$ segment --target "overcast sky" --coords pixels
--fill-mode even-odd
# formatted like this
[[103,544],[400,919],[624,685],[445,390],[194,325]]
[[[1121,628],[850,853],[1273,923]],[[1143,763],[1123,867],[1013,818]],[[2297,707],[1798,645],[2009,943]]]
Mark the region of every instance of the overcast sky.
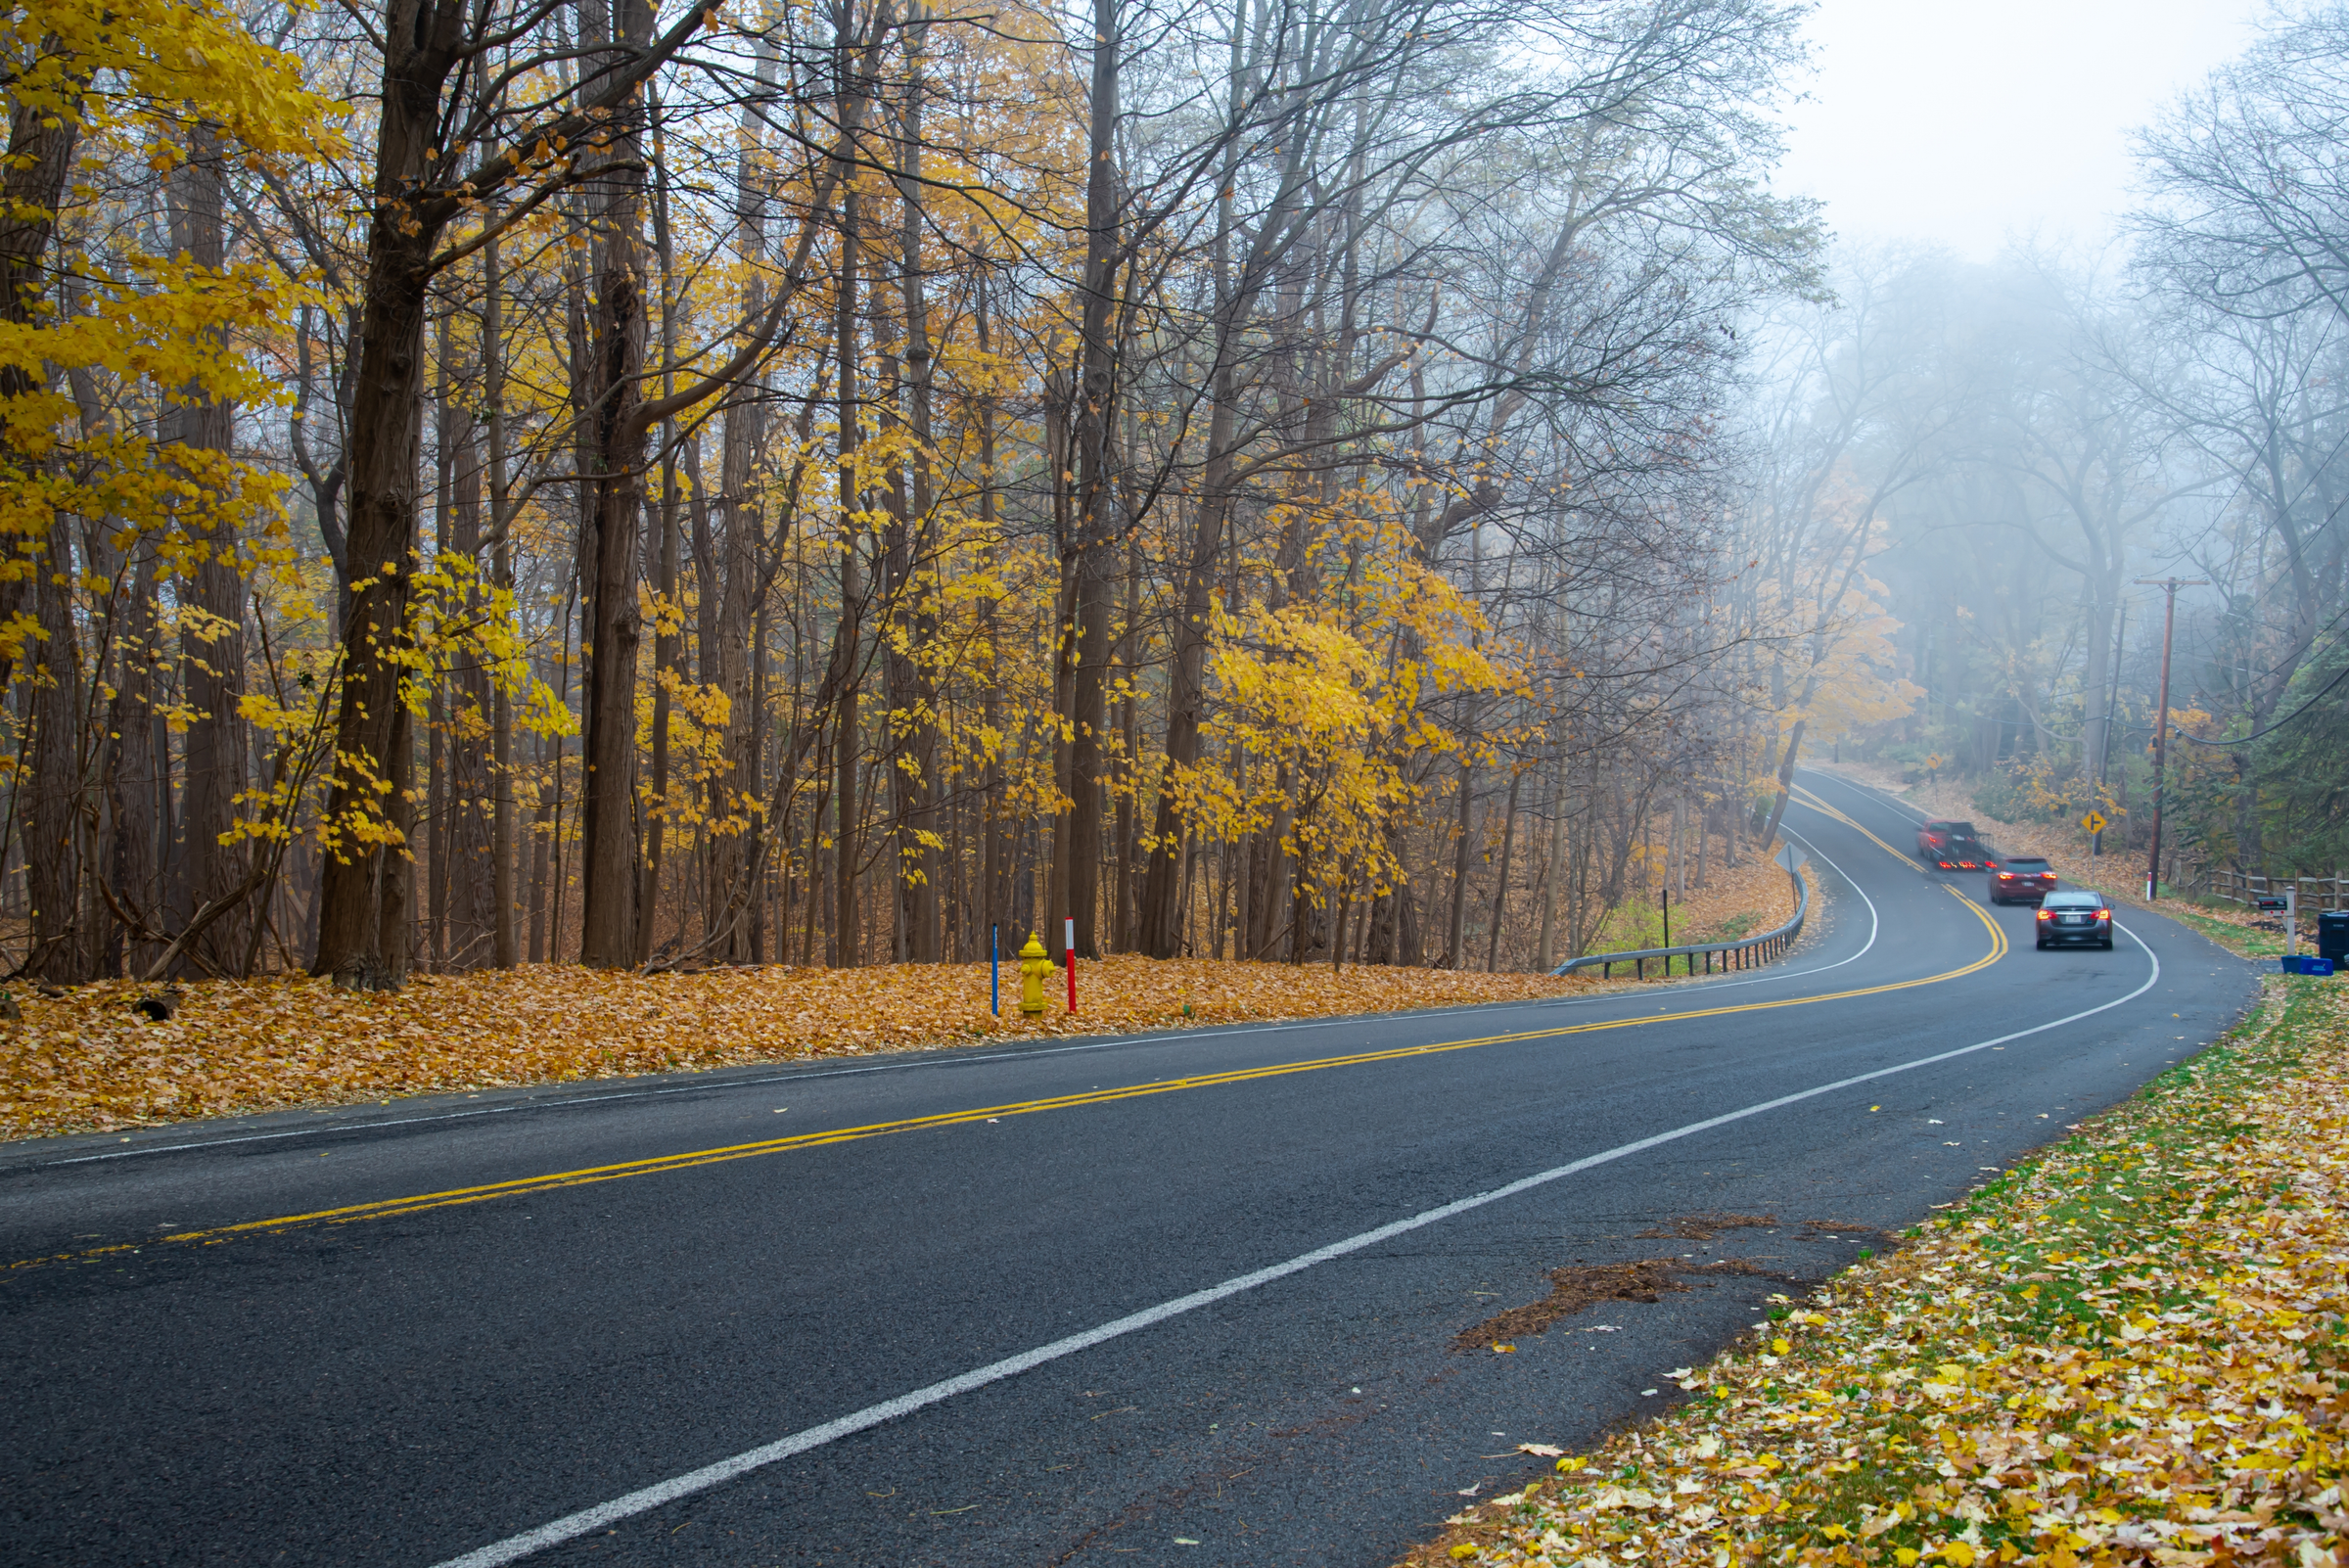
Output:
[[1852,241],[1918,240],[1941,244],[1970,259],[1990,259],[2012,238],[2036,232],[2050,242],[2096,245],[2108,235],[2110,215],[2130,203],[2129,134],[2164,103],[2247,45],[2266,0],[1976,0],[1962,6],[1912,0],[1820,0],[1809,27],[1818,69],[1805,101],[1791,107],[1789,154],[1773,185],[1781,192],[1819,197],[1837,235]]

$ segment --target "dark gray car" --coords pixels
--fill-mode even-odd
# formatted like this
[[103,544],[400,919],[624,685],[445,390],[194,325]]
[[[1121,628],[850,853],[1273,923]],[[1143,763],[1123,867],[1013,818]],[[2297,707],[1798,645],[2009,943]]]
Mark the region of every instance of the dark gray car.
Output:
[[2092,892],[2064,890],[2046,894],[2036,917],[2037,948],[2075,945],[2092,945],[2109,949],[2114,945],[2111,907],[2101,896]]

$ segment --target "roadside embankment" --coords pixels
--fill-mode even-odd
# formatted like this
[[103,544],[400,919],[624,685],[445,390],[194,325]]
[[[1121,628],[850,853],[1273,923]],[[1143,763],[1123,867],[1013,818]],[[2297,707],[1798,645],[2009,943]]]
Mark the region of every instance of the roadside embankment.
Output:
[[1416,1568],[1452,1563],[1635,1564],[2043,1564],[2349,1568],[2341,1480],[2349,1436],[2349,999],[2328,982],[2274,979],[2248,1024],[2069,1138],[1992,1180],[1918,1229],[1899,1254],[1859,1264],[1803,1303],[1781,1297],[1769,1321],[1708,1367],[1663,1370],[1688,1398],[1674,1409],[1556,1465],[1564,1474],[1468,1508],[1406,1560]]
[[1350,968],[1120,957],[1079,964],[1079,1012],[1067,1014],[1065,981],[1057,969],[1046,981],[1041,1018],[1020,1016],[1018,966],[1004,965],[1002,1016],[990,1015],[987,965],[898,965],[843,970],[761,967],[648,975],[553,965],[415,978],[399,992],[349,992],[311,979],[190,983],[171,992],[168,1019],[146,1018],[132,1004],[157,990],[116,981],[76,988],[56,998],[16,991],[23,1019],[0,1027],[0,1138],[94,1130],[434,1093],[1056,1036],[1094,1035],[1518,1000],[1605,990],[1595,979],[1371,966]]
[[[396,1097],[1057,1036],[1098,1035],[1502,1002],[1610,990],[1635,981],[1517,973],[1114,956],[1079,964],[1079,1012],[1069,1014],[1062,972],[1046,977],[1042,1016],[1022,1018],[1018,964],[1003,965],[1001,1014],[991,1015],[986,964],[882,966],[844,970],[762,966],[650,975],[550,964],[457,975],[416,975],[400,992],[348,992],[308,978],[189,983],[167,989],[106,981],[49,996],[18,987],[9,992],[23,1017],[0,1025],[0,1139],[392,1099]],[[1783,872],[1766,864],[1723,877],[1693,920],[1757,935],[1788,917],[1794,902]]]

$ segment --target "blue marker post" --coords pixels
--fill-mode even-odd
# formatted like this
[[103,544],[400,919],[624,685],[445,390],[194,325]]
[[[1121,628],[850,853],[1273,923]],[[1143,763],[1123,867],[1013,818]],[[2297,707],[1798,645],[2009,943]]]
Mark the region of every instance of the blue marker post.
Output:
[[999,1017],[999,927],[990,924],[990,1014]]

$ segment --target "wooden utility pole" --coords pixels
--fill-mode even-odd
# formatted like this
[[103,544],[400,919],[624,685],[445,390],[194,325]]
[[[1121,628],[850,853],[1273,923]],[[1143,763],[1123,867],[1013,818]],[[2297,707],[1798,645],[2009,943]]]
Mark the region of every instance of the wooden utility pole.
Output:
[[[2112,732],[2116,716],[2122,656],[2125,649],[2127,607],[2125,600],[2119,607],[2111,678],[2108,684],[2108,701],[2096,761],[2096,781],[2100,796],[2108,779]],[[2099,828],[2092,836],[2091,857],[2101,856],[2103,829]],[[2101,817],[2104,800],[2092,801],[2091,809]]]
[[2169,721],[2170,676],[2176,592],[2183,586],[2208,585],[2206,580],[2171,578],[2159,579],[2136,579],[2139,584],[2161,586],[2166,590],[2165,625],[2155,730],[2155,752],[2156,769],[2151,836],[2145,896],[2149,903],[2157,899],[2163,821],[2163,796],[2166,766],[2166,743]]

